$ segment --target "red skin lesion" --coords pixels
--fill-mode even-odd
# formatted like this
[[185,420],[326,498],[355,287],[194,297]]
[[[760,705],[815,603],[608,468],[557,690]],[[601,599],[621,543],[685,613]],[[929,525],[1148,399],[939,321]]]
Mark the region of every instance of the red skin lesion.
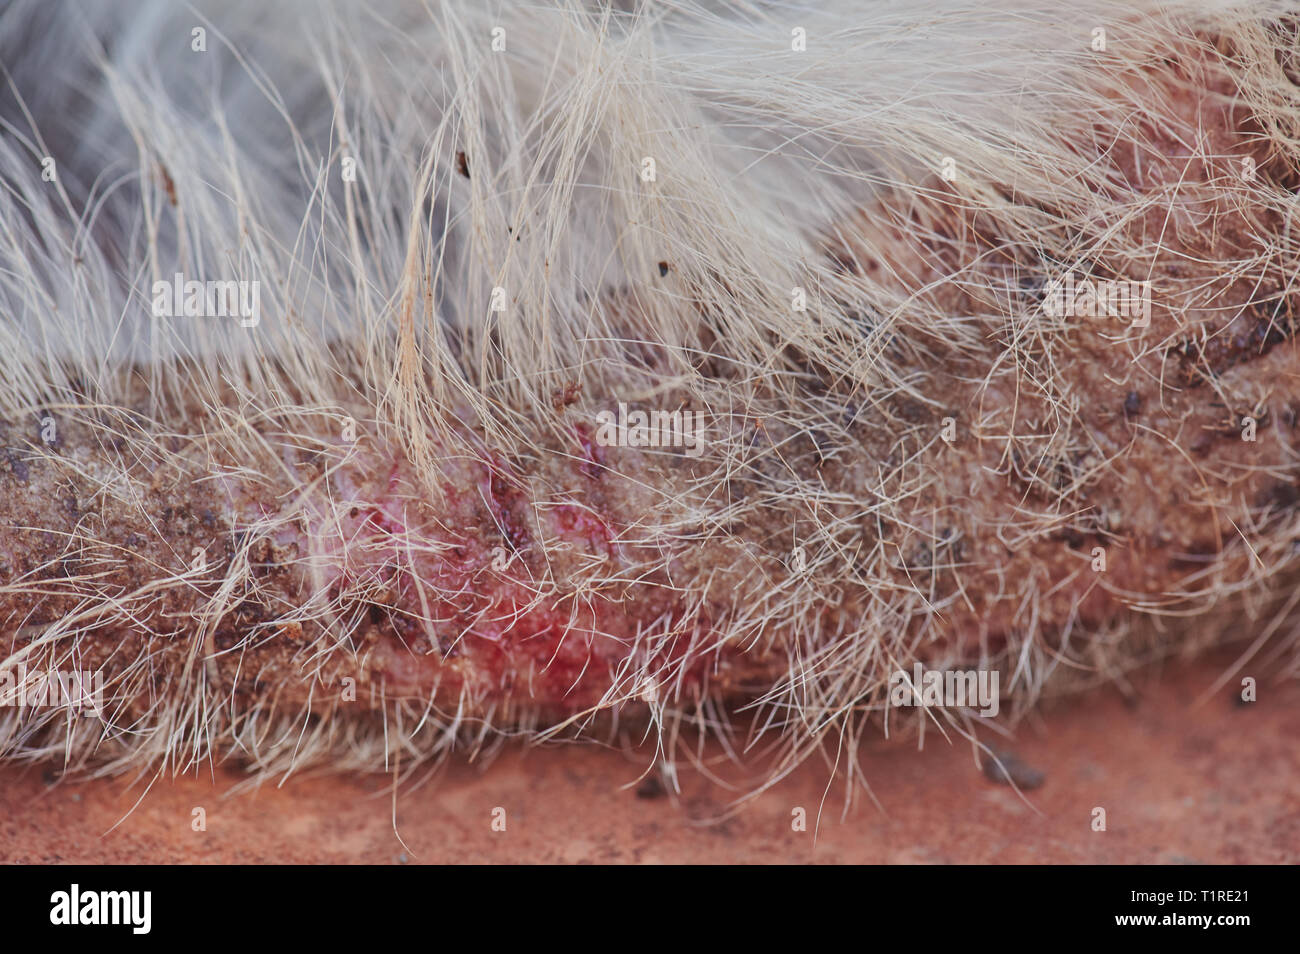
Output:
[[[521,700],[561,711],[578,711],[601,703],[633,648],[644,643],[656,624],[679,627],[689,637],[670,640],[655,662],[669,662],[698,640],[699,622],[664,598],[647,599],[644,592],[587,590],[555,572],[553,553],[568,552],[583,560],[618,561],[617,528],[612,516],[572,489],[559,501],[533,506],[527,486],[497,455],[488,454],[470,465],[475,493],[447,494],[438,520],[419,501],[414,482],[395,464],[381,494],[353,506],[345,525],[348,542],[340,570],[332,592],[342,601],[358,579],[387,578],[382,620],[368,641],[368,665],[387,698],[432,699],[441,706],[454,706],[463,691],[484,700]],[[699,677],[687,673],[685,683],[699,682],[710,664],[702,654]]]
[[580,422],[573,425],[573,432],[581,448],[583,461],[579,466],[579,471],[585,476],[593,480],[598,480],[606,468],[606,455],[604,447],[595,441],[591,435],[590,428],[585,424]]

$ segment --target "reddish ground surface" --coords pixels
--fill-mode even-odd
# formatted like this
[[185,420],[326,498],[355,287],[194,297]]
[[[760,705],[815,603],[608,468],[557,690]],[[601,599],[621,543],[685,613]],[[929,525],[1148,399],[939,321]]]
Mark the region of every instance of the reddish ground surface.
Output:
[[[717,823],[732,795],[685,769],[680,798],[637,795],[634,783],[650,753],[628,755],[589,745],[507,751],[486,770],[456,763],[428,784],[399,793],[394,834],[390,783],[384,778],[301,778],[232,796],[235,773],[155,785],[133,809],[142,789],[122,781],[50,785],[39,768],[0,771],[0,860],[11,862],[195,862],[200,863],[643,862],[1283,863],[1300,861],[1300,685],[1260,683],[1258,702],[1239,706],[1229,689],[1198,707],[1193,704],[1231,659],[1226,657],[1139,678],[1135,703],[1109,689],[1054,705],[1000,746],[1046,777],[1024,800],[978,771],[969,745],[928,734],[923,752],[911,744],[872,740],[863,752],[879,807],[864,797],[842,818],[842,790],[825,791],[825,773],[813,765],[767,792],[733,818]],[[810,821],[806,834],[790,830],[793,807],[806,807]],[[1092,809],[1099,806],[1107,812],[1107,831],[1091,831]],[[206,809],[207,831],[191,830],[192,809]],[[506,832],[492,831],[492,811],[506,809]]]

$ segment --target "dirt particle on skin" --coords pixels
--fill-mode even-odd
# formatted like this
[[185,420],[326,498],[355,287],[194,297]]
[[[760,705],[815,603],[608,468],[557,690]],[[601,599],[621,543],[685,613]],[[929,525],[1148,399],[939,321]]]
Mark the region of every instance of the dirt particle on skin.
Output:
[[30,476],[30,469],[28,465],[17,452],[10,449],[5,449],[5,455],[10,472],[17,480],[23,483],[27,482]]
[[658,773],[652,773],[642,780],[635,790],[636,798],[647,800],[656,800],[665,797],[666,791],[664,784]]
[[1137,391],[1129,391],[1123,405],[1124,412],[1126,419],[1131,419],[1137,416],[1141,409],[1141,398]]
[[161,182],[169,203],[173,207],[178,206],[178,197],[174,180],[169,171],[163,164],[159,163],[157,168]]
[[1293,338],[1297,329],[1292,313],[1293,302],[1288,298],[1253,303],[1230,320],[1220,333],[1206,340],[1186,340],[1168,349],[1167,355],[1180,363],[1180,372],[1184,386],[1200,386],[1216,378],[1234,366],[1256,360],[1266,355],[1276,346]]
[[1045,782],[1045,773],[1028,765],[1011,752],[1004,750],[992,749],[982,755],[982,771],[989,780],[999,784],[1012,785],[1021,790],[1031,790],[1039,787]]
[[556,410],[561,410],[575,403],[579,398],[582,388],[581,382],[569,381],[561,388],[557,388],[552,391],[551,398],[552,407]]

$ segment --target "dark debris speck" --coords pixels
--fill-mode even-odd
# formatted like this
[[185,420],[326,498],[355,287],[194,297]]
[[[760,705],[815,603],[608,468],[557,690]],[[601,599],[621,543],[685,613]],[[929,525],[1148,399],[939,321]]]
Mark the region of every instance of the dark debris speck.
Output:
[[1045,781],[1045,773],[1026,764],[1013,753],[1005,750],[992,749],[982,755],[982,770],[989,780],[999,784],[1012,785],[1021,790],[1029,790],[1039,788]]

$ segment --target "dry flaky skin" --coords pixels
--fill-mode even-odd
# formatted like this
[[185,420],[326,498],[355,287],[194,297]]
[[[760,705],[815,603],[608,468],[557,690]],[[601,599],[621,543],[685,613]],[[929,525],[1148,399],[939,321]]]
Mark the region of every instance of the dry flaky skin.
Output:
[[679,460],[659,469],[635,450],[599,447],[575,424],[569,444],[540,449],[526,470],[471,441],[439,462],[443,484],[434,504],[392,453],[364,443],[342,443],[319,424],[319,439],[262,425],[254,428],[261,454],[249,457],[250,433],[234,446],[195,434],[167,434],[141,416],[100,412],[95,425],[64,423],[50,445],[9,446],[6,488],[13,527],[4,531],[5,618],[16,622],[7,652],[30,669],[103,669],[110,673],[113,725],[154,732],[169,703],[201,693],[208,696],[217,718],[298,712],[328,723],[404,702],[456,725],[490,719],[508,725],[566,716],[622,698],[648,699],[652,691],[635,675],[652,664],[675,696],[751,694],[769,681],[768,647],[714,646],[714,628],[762,567],[756,551],[737,537],[706,541],[665,559],[638,538],[648,494],[613,468],[653,477],[656,491],[687,505]]
[[[912,662],[1001,668],[1005,704],[1031,702],[1054,671],[1105,677],[1167,644],[1146,615],[1273,609],[1276,580],[1291,577],[1298,493],[1292,439],[1300,409],[1292,284],[1299,260],[1288,217],[1298,172],[1292,130],[1266,124],[1296,102],[1262,103],[1249,93],[1276,89],[1280,67],[1187,36],[1097,77],[1109,108],[1060,118],[1062,136],[1098,185],[1048,206],[1011,180],[897,185],[824,238],[837,279],[824,310],[851,314],[850,300],[896,301],[913,324],[852,312],[863,361],[887,367],[897,386],[871,393],[830,362],[847,327],[813,308],[783,354],[795,368],[755,385],[713,350],[703,355],[705,384],[655,395],[655,407],[707,407],[709,444],[697,461],[674,449],[599,448],[592,415],[624,394],[565,389],[503,441],[468,409],[413,438],[356,405],[315,414],[287,400],[263,405],[214,395],[193,404],[115,406],[67,399],[7,423],[0,603],[10,659],[35,668],[104,668],[114,702],[105,723],[58,713],[0,713],[0,745],[11,754],[181,767],[230,753],[264,769],[316,762],[377,768],[396,755],[420,759],[497,731],[591,728],[594,716],[650,718],[673,746],[679,720],[721,728],[724,711],[758,699],[754,725],[779,730],[792,763],[882,708],[889,673]],[[1044,284],[1080,261],[1093,276],[1151,279],[1151,326],[1137,329],[1118,319],[1052,318],[1040,308]],[[628,382],[675,375],[672,359],[628,345]],[[681,294],[710,322],[710,291],[682,280]],[[606,306],[636,330],[643,303],[635,296]],[[58,426],[52,443],[39,435],[45,417]],[[804,345],[824,332],[826,354]],[[339,422],[355,417],[355,442]]]
[[[1112,217],[1082,222],[1076,243],[1100,248],[1093,276],[1146,278],[1153,286],[1149,328],[1124,317],[1068,318],[1070,330],[1050,336],[1040,328],[1044,262],[1009,253],[996,221],[968,200],[937,188],[926,201],[904,196],[864,215],[859,231],[874,231],[882,218],[896,231],[898,256],[885,264],[901,293],[928,287],[950,314],[978,313],[981,304],[962,287],[970,271],[997,272],[1020,306],[1004,323],[986,325],[986,339],[972,352],[933,342],[933,366],[921,367],[931,407],[900,403],[893,410],[928,437],[932,484],[914,506],[950,562],[965,564],[946,591],[962,594],[943,615],[956,633],[1003,634],[1024,623],[1025,594],[1032,594],[1037,624],[1048,628],[1104,622],[1123,606],[1183,608],[1196,595],[1214,601],[1235,581],[1257,580],[1288,556],[1297,490],[1293,438],[1300,402],[1294,345],[1296,251],[1276,243],[1287,224],[1282,214],[1257,202],[1238,171],[1249,158],[1268,188],[1294,188],[1295,162],[1267,142],[1221,71],[1187,49],[1119,92],[1140,104],[1170,102],[1169,113],[1133,118],[1139,143],[1091,140],[1119,201],[1138,211],[1117,225]],[[853,274],[882,267],[856,255],[851,243],[836,252]],[[935,445],[932,437],[950,415],[958,425],[952,446]],[[1279,547],[1267,562],[1242,539]],[[1106,550],[1106,573],[1091,568],[1096,545]],[[1246,416],[1257,422],[1257,438],[1245,439]],[[1106,257],[1108,247],[1130,252],[1123,262]]]

